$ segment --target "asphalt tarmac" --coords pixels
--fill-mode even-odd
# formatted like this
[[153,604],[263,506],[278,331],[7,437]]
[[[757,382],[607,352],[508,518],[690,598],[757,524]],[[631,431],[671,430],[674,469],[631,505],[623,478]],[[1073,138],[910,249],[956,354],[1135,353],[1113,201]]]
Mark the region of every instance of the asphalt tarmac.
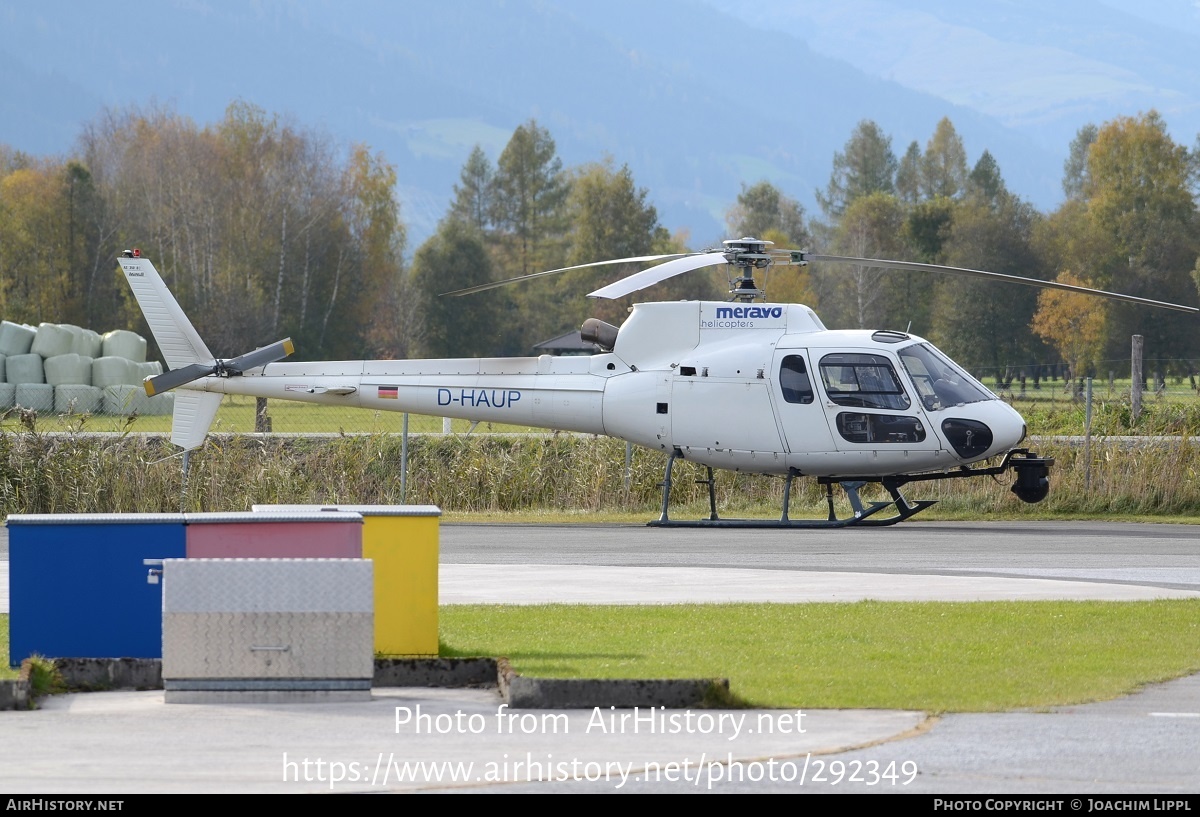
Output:
[[[120,691],[51,697],[38,712],[0,712],[0,792],[47,794],[409,792],[771,792],[1186,796],[1200,793],[1200,675],[1145,689],[1122,699],[1049,711],[938,716],[906,711],[507,710],[494,689],[375,689],[369,703],[224,705],[164,704],[162,691]],[[909,523],[882,530],[836,531],[668,530],[638,526],[442,525],[440,603],[654,603],[734,601],[845,601],[859,599],[1132,599],[1200,596],[1200,530],[1184,526],[1053,523]],[[0,611],[7,610],[7,548],[0,542]]]

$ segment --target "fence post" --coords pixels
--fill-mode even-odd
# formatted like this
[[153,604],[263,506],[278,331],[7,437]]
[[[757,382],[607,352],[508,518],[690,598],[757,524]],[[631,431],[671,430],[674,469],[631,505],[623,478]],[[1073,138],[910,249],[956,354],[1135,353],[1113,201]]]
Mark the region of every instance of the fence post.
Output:
[[1143,335],[1132,335],[1131,362],[1131,404],[1132,420],[1137,421],[1140,416],[1142,404],[1142,385],[1143,341]]
[[406,411],[402,416],[402,438],[401,461],[401,504],[406,504],[408,445],[409,415]]
[[255,402],[255,433],[269,433],[272,431],[271,420],[267,413],[267,398],[261,397],[256,397]]
[[624,486],[627,493],[631,490],[632,474],[632,443],[626,441],[625,452]]
[[1085,462],[1085,491],[1090,494],[1091,458],[1092,403],[1093,387],[1093,378],[1089,376],[1086,380],[1085,428],[1085,448],[1084,452]]
[[188,487],[188,475],[190,460],[190,450],[185,450],[182,455],[181,472],[181,485],[180,508],[180,513],[186,513],[188,509],[187,497]]

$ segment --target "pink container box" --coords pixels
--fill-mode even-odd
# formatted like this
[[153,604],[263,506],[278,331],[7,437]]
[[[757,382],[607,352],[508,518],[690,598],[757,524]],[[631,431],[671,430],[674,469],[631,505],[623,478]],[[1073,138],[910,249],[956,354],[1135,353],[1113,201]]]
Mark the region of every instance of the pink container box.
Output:
[[355,512],[327,511],[266,513],[262,512],[184,513],[186,558],[362,558],[363,517]]

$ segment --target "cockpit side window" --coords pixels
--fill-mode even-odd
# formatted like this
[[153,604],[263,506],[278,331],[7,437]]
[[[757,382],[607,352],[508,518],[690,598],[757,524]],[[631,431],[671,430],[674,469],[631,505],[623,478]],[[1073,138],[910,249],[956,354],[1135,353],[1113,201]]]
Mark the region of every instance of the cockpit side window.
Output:
[[904,410],[910,406],[911,402],[888,359],[880,355],[864,354],[831,354],[822,358],[819,366],[823,385],[830,400],[838,405],[873,409]]
[[779,374],[779,381],[784,400],[789,403],[809,404],[813,402],[814,395],[810,379],[806,367],[804,358],[797,355],[787,355],[782,361]]
[[900,359],[909,374],[926,409],[931,411],[944,409],[959,405],[997,399],[994,394],[987,390],[928,344],[916,344],[899,351]]

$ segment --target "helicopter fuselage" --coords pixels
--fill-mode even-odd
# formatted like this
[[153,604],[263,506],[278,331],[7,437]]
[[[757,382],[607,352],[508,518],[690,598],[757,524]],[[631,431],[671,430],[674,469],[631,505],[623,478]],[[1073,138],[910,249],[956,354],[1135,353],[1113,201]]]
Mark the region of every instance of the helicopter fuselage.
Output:
[[757,473],[859,478],[946,470],[1007,453],[1026,435],[1022,417],[923,339],[900,332],[828,331],[810,308],[800,305],[681,301],[636,304],[608,350],[591,356],[376,361],[278,362],[234,376],[211,375],[186,384],[183,389],[395,411],[611,436],[713,467]]

